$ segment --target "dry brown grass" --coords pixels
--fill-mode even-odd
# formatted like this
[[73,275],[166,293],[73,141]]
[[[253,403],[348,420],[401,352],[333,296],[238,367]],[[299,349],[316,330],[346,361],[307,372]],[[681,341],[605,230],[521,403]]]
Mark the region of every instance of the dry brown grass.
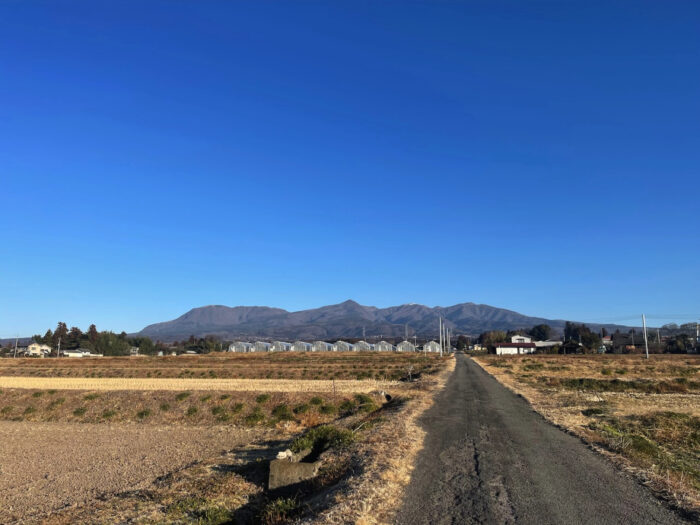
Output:
[[652,355],[649,361],[638,355],[538,355],[534,356],[482,356],[474,359],[507,387],[524,396],[537,411],[554,423],[573,432],[616,463],[633,472],[662,496],[697,518],[700,507],[700,357],[689,355]]
[[423,381],[407,394],[409,396],[390,418],[368,431],[368,435],[355,452],[355,469],[362,474],[347,478],[331,496],[332,506],[304,523],[319,525],[350,523],[369,525],[393,523],[395,515],[401,503],[404,489],[410,481],[416,457],[423,445],[425,433],[416,421],[432,405],[435,393],[441,389],[455,366],[455,358],[448,358],[447,366],[433,378]]
[[286,392],[353,393],[358,392],[365,393],[380,389],[396,388],[400,383],[393,381],[361,380],[313,380],[255,379],[218,379],[122,378],[41,377],[0,376],[0,388],[112,391],[179,391],[183,390],[202,391],[239,391]]

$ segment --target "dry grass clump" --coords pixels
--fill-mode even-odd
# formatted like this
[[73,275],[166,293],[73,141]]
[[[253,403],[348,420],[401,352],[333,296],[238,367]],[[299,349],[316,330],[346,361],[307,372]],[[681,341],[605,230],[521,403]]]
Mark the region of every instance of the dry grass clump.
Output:
[[700,382],[700,357],[685,355],[653,355],[649,361],[640,356],[620,355],[591,355],[577,356],[537,355],[507,357],[483,356],[474,359],[506,386],[525,397],[536,410],[555,423],[568,429],[641,477],[663,497],[672,501],[682,510],[697,519],[700,515]]

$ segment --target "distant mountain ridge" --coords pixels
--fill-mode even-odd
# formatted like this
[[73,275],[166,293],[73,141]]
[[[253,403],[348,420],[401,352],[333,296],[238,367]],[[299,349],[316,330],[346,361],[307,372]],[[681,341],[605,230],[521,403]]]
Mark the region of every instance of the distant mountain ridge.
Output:
[[[212,305],[195,308],[174,320],[148,325],[135,335],[146,336],[163,341],[181,340],[192,335],[199,337],[212,334],[223,339],[244,338],[261,338],[293,340],[308,340],[362,337],[364,331],[367,337],[400,337],[404,335],[407,324],[409,336],[438,337],[438,318],[442,317],[455,334],[468,334],[475,335],[488,330],[514,330],[532,327],[537,324],[545,323],[561,333],[566,321],[527,316],[510,310],[469,302],[447,307],[430,307],[419,304],[407,304],[385,308],[361,305],[355,301],[349,300],[342,303],[313,309],[290,312],[282,309],[260,306],[235,306]],[[628,328],[623,326],[586,323],[594,330],[604,326],[610,331]]]

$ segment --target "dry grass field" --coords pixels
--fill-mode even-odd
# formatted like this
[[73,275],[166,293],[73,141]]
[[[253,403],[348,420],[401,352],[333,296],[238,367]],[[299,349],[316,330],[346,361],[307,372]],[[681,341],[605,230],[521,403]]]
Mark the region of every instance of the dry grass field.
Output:
[[684,355],[652,355],[649,360],[637,355],[537,355],[533,356],[481,356],[474,359],[505,385],[524,396],[536,410],[553,422],[573,432],[605,454],[634,473],[660,494],[697,518],[700,511],[700,356]]
[[[144,358],[58,359],[0,359],[0,432],[12,445],[0,453],[0,523],[114,523],[278,523],[310,512],[318,516],[341,504],[357,507],[344,511],[362,514],[369,507],[356,497],[347,497],[365,486],[367,473],[397,478],[384,484],[397,490],[408,477],[400,472],[401,457],[388,462],[395,454],[410,454],[421,442],[411,423],[429,403],[438,381],[453,360],[435,356],[392,354],[262,354],[244,355],[218,354],[202,356]],[[294,494],[271,494],[265,489],[267,460],[302,436],[307,440],[343,444],[324,447],[324,467],[318,479]],[[387,515],[391,513],[391,497],[382,499]],[[393,399],[389,403],[379,390],[389,391]],[[376,503],[369,522],[380,508]]]

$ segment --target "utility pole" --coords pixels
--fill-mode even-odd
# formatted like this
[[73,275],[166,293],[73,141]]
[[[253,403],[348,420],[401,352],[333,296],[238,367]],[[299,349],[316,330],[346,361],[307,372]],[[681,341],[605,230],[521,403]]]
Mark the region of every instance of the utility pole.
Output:
[[14,358],[18,357],[17,356],[17,349],[18,341],[18,337],[16,337],[15,345],[14,350]]
[[657,330],[657,344],[660,344],[660,332],[658,327]]
[[60,355],[61,337],[59,336],[57,349],[57,353],[56,357],[57,359]]
[[442,358],[443,352],[443,326],[441,317],[439,317],[439,333],[440,351],[440,355]]
[[645,315],[643,314],[642,313],[643,328],[644,334],[644,338],[646,354],[646,359],[649,359],[649,352],[648,347],[647,332]]

